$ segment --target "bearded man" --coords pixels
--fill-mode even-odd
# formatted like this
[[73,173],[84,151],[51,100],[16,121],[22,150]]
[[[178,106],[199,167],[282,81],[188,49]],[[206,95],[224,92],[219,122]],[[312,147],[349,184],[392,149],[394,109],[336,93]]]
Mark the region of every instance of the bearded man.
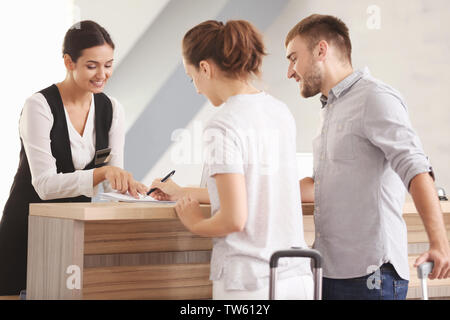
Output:
[[300,183],[303,202],[316,202],[314,215],[316,234],[314,248],[320,251],[324,259],[323,299],[406,299],[409,280],[409,273],[406,224],[402,216],[406,190],[410,192],[427,231],[431,248],[416,260],[415,266],[427,261],[435,263],[430,279],[441,279],[450,277],[450,248],[435,187],[433,170],[409,119],[406,103],[396,90],[371,76],[368,69],[353,71],[351,56],[352,48],[348,27],[337,17],[315,14],[299,22],[288,34],[285,43],[289,62],[288,77],[299,82],[301,95],[306,98],[321,94],[321,121],[319,133],[313,141],[314,173],[312,178],[303,179]]

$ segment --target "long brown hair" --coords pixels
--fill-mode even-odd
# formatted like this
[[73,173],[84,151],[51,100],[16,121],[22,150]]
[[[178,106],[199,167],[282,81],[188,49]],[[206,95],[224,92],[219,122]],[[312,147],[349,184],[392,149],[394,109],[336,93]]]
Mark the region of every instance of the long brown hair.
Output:
[[225,25],[221,22],[213,20],[208,20],[196,26],[187,32],[182,42],[183,52],[183,56],[188,63],[198,68],[201,61],[211,59],[228,77],[246,79],[252,75],[259,76],[261,72],[262,58],[266,55],[262,37],[258,30],[249,22],[242,20],[230,20]]

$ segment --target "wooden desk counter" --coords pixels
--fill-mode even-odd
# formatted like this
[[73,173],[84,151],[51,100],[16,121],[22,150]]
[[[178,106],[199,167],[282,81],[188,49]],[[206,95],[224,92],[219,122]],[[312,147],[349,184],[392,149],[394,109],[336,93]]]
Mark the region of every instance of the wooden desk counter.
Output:
[[[212,245],[211,239],[194,235],[185,229],[178,219],[173,204],[137,203],[71,203],[34,204],[30,206],[28,250],[27,291],[27,299],[207,299],[212,297],[211,285],[209,278],[209,264]],[[210,214],[210,206],[200,206],[206,216]]]
[[[160,203],[130,203],[105,202],[101,203],[79,203],[61,204],[57,203],[39,204],[31,204],[30,216],[36,216],[84,221],[102,221],[125,220],[176,220],[177,216],[174,208],[174,204]],[[201,208],[209,215],[210,205],[201,205]]]
[[[209,279],[209,266],[212,244],[211,239],[193,235],[179,222],[172,204],[139,203],[69,203],[32,204],[30,208],[28,250],[27,299],[211,299],[212,289]],[[413,204],[406,203],[404,211],[404,217],[408,227],[408,234],[411,274],[411,280],[408,298],[420,298],[420,285],[412,265],[416,257],[428,248],[425,230]],[[307,244],[311,246],[314,240],[313,204],[303,204],[305,237]],[[429,297],[450,297],[450,279],[429,281]],[[446,226],[450,238],[450,204],[442,202]],[[210,214],[210,206],[201,206],[205,216]]]

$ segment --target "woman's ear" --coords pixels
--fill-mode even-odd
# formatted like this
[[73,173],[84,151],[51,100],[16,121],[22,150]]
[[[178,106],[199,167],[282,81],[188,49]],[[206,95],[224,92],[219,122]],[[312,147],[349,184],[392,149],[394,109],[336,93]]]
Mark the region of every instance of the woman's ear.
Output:
[[204,60],[202,60],[199,64],[199,71],[202,75],[208,79],[211,79],[212,74],[213,70],[212,71],[212,66],[208,61]]
[[64,57],[64,63],[68,71],[73,71],[75,68],[75,64],[69,54],[64,54],[63,59]]

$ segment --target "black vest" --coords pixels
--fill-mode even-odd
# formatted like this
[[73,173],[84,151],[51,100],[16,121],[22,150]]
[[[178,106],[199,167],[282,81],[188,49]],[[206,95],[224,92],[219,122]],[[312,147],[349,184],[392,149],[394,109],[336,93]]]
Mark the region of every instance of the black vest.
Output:
[[[27,157],[22,141],[21,140],[20,163],[8,199],[5,206],[2,219],[0,223],[0,295],[18,295],[21,290],[25,289],[26,283],[26,273],[29,203],[66,202],[91,202],[90,198],[81,195],[77,197],[42,201],[31,184],[31,174]],[[46,98],[52,112],[54,121],[50,134],[52,155],[56,160],[57,173],[69,173],[76,172],[73,163],[67,124],[62,98],[56,85],[53,85],[39,92]],[[109,148],[109,132],[111,127],[113,114],[111,100],[103,93],[94,95],[95,113],[96,151]],[[95,158],[83,170],[89,170],[103,165],[95,165]]]

